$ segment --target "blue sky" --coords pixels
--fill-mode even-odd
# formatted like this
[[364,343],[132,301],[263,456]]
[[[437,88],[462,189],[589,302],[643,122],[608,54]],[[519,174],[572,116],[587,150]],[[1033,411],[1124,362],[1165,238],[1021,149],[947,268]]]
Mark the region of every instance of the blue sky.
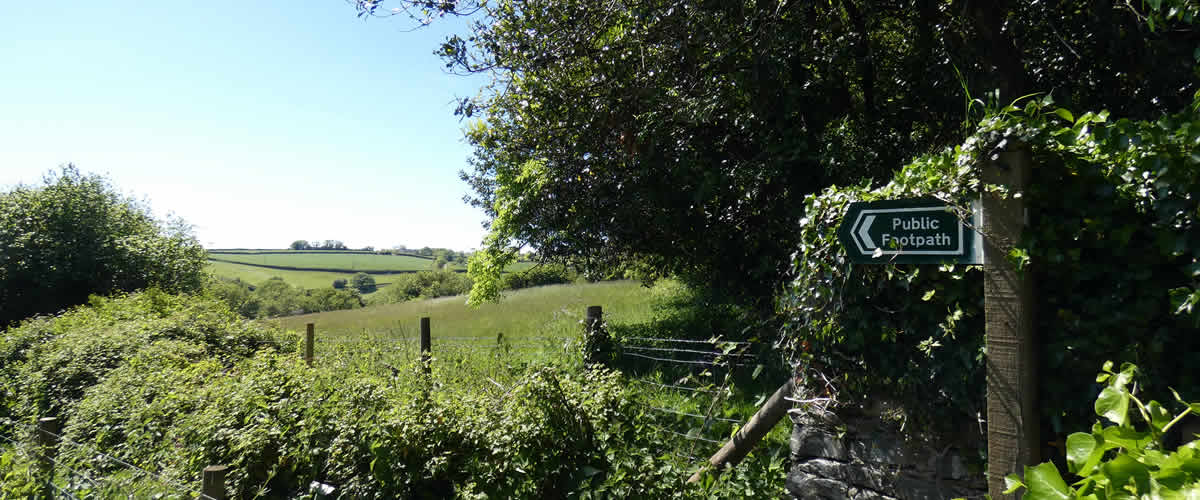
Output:
[[196,235],[206,247],[280,248],[297,239],[338,239],[353,247],[432,246],[464,250],[481,245],[483,213],[461,202],[469,187],[457,178],[471,151],[462,139],[463,122],[453,115],[454,98],[473,95],[486,80],[448,75],[433,51],[453,25],[443,23],[410,33],[407,18],[361,20],[343,0],[158,2],[108,0],[48,5],[32,2],[8,2],[0,12],[0,189],[39,181],[45,172],[70,161],[86,172],[105,174],[124,192],[146,198],[158,214],[174,213],[196,226]]

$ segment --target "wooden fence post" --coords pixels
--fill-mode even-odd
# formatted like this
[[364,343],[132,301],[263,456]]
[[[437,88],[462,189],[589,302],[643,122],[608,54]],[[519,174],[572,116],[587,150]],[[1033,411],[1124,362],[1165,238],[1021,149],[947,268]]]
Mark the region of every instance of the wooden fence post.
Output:
[[424,374],[428,377],[431,372],[431,342],[430,317],[422,317],[420,320],[420,339],[421,361]]
[[314,353],[315,327],[313,323],[307,323],[306,330],[304,352],[304,358],[307,365],[311,367],[313,363]]
[[[736,466],[771,429],[787,414],[788,406],[787,398],[791,396],[794,390],[794,379],[789,378],[738,431],[722,448],[709,459],[709,463],[714,467],[714,472],[719,474],[725,466]],[[698,470],[688,479],[688,483],[694,483],[700,480],[702,476],[702,470]]]
[[226,466],[208,466],[203,471],[201,492],[207,499],[216,500],[226,500],[227,497],[225,484],[227,468]]
[[52,485],[55,474],[53,459],[58,442],[59,423],[56,417],[45,417],[39,419],[37,426],[37,434],[34,439],[37,444],[37,466],[39,478],[43,483],[41,493],[46,498],[54,498],[54,489]]
[[612,343],[604,327],[602,306],[587,306],[585,321],[585,333],[583,351],[585,363],[602,363],[608,361],[612,350]]
[[1026,208],[1023,195],[1031,176],[1030,151],[1022,146],[1000,153],[995,161],[983,161],[982,178],[985,185],[1002,185],[1008,193],[983,192],[983,231],[985,239],[984,294],[985,304],[988,453],[988,480],[990,497],[997,500],[1017,497],[1003,494],[1006,474],[1023,473],[1024,466],[1034,465],[1039,459],[1038,441],[1039,423],[1036,408],[1035,340],[1033,324],[1033,277],[1019,269],[1009,260],[1009,251],[1018,243],[1027,220]]

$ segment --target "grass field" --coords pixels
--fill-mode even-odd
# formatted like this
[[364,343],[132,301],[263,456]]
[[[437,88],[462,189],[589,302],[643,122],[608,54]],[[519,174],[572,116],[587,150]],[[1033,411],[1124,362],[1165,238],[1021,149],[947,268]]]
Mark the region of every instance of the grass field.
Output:
[[[331,287],[334,280],[339,279],[344,279],[348,281],[352,278],[353,274],[312,271],[297,271],[276,269],[214,261],[209,260],[208,265],[208,270],[215,275],[231,279],[236,278],[251,284],[259,284],[273,277],[283,278],[289,284],[309,289]],[[391,275],[374,275],[377,284],[391,283]]]
[[[620,281],[538,287],[510,292],[500,303],[468,308],[461,296],[288,317],[273,320],[289,330],[302,333],[307,322],[315,325],[317,362],[343,366],[347,372],[411,365],[418,359],[419,317],[430,317],[433,352],[432,370],[445,398],[461,392],[495,391],[498,398],[530,368],[543,364],[581,366],[580,343],[586,306],[601,305],[611,332],[637,330],[674,338],[702,338],[722,332],[700,332],[705,326],[674,322],[672,301],[687,296],[686,288],[674,282],[661,282],[650,289],[637,282]],[[760,377],[752,376],[754,367],[737,368],[736,384],[725,387],[723,371],[628,361],[617,363],[638,390],[640,404],[656,409],[649,414],[664,431],[664,447],[673,448],[672,454],[706,458],[719,448],[719,444],[677,439],[696,432],[705,422],[683,414],[701,415],[711,410],[716,418],[745,421],[765,398],[787,379],[777,373]],[[780,425],[773,429],[755,452],[781,459],[786,455],[790,426]],[[700,436],[723,441],[735,428],[731,423],[716,419]],[[668,389],[658,384],[683,384],[722,394],[717,402],[709,393]],[[780,362],[768,356],[759,361],[765,363]],[[496,342],[501,332],[506,343]]]
[[[324,269],[343,269],[375,273],[391,271],[408,272],[432,270],[433,260],[409,255],[384,255],[342,252],[304,252],[284,250],[218,250],[210,252],[209,271],[218,276],[232,279],[236,278],[251,284],[258,284],[273,277],[280,277],[290,284],[312,289],[330,287],[335,279],[351,279],[353,272],[344,273],[298,269],[280,269],[260,267],[264,265]],[[528,262],[517,262],[508,267],[508,272],[518,272],[531,268],[535,264]],[[376,283],[381,285],[393,283],[395,276],[387,274],[373,274]],[[466,268],[465,263],[453,263],[446,269],[460,271]]]
[[668,293],[671,284],[649,289],[631,280],[585,284],[555,285],[508,292],[501,302],[469,309],[463,296],[448,297],[355,309],[286,317],[275,320],[287,329],[303,331],[306,323],[314,323],[323,334],[340,335],[394,331],[411,335],[415,332],[421,317],[430,317],[434,336],[476,337],[494,339],[500,331],[510,338],[578,333],[587,305],[602,305],[606,321],[634,321],[651,316],[655,296]]
[[355,271],[410,271],[431,270],[434,260],[406,255],[389,255],[346,253],[323,253],[296,252],[292,253],[210,253],[210,258],[246,264],[268,266],[282,266],[298,268],[341,269]]

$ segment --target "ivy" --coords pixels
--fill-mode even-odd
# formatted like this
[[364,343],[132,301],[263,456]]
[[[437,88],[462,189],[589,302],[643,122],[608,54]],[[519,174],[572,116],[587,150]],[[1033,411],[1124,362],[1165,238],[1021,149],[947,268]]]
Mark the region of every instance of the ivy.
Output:
[[[855,186],[830,188],[806,199],[806,212],[797,229],[801,242],[792,259],[791,280],[776,300],[783,331],[779,344],[796,360],[811,358],[838,372],[849,395],[889,394],[907,405],[909,417],[921,422],[959,422],[983,413],[984,361],[982,274],[978,266],[857,265],[849,262],[835,235],[849,202],[931,196],[953,205],[965,217],[965,208],[985,190],[1025,197],[1032,223],[1009,258],[1034,279],[1039,373],[1079,373],[1117,356],[1147,366],[1147,389],[1158,390],[1170,385],[1186,391],[1200,390],[1200,380],[1187,368],[1200,361],[1200,259],[1200,205],[1194,194],[1200,191],[1200,93],[1194,103],[1182,112],[1153,120],[1114,119],[1105,111],[1078,113],[1056,107],[1051,96],[1028,99],[992,112],[962,145],[913,160],[882,187]],[[1053,433],[1088,419],[1090,398],[1099,390],[1067,377],[1043,377],[1039,383],[1044,422]],[[977,163],[1019,143],[1033,150],[1033,180],[1027,192],[1015,193],[979,183]]]

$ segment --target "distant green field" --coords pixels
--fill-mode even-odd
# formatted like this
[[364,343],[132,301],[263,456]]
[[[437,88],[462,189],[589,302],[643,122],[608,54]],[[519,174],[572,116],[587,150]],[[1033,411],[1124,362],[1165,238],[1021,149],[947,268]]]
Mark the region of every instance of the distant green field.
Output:
[[[208,261],[208,270],[218,276],[232,279],[236,278],[251,284],[258,284],[273,277],[278,277],[292,285],[310,289],[317,288],[331,287],[334,280],[339,279],[351,280],[353,274],[312,271],[301,271],[274,269],[254,266],[212,261]],[[377,284],[391,283],[392,275],[374,275]]]
[[434,261],[430,259],[406,255],[388,255],[353,253],[329,253],[307,252],[272,253],[222,253],[210,252],[210,259],[235,263],[266,266],[279,266],[303,269],[342,269],[352,271],[367,271],[374,272],[431,270]]
[[433,336],[475,337],[493,339],[500,333],[511,339],[532,336],[577,334],[587,306],[598,305],[603,306],[606,321],[642,321],[651,316],[655,295],[664,293],[664,285],[651,289],[631,280],[585,284],[554,285],[507,292],[503,301],[474,308],[466,306],[465,297],[459,296],[375,306],[365,308],[286,317],[275,320],[288,329],[302,331],[307,323],[314,323],[317,329],[327,335],[354,335],[366,331],[381,334],[388,332],[414,339],[420,317],[430,317]]
[[[353,269],[374,273],[390,271],[405,271],[410,272],[431,270],[433,261],[417,257],[362,254],[299,252],[293,254],[258,254],[245,252],[231,253],[223,251],[210,251],[209,271],[218,276],[232,279],[236,278],[251,284],[257,284],[274,277],[280,277],[290,284],[307,288],[317,288],[330,287],[335,279],[350,279],[354,273],[270,268],[261,265],[299,267],[313,267],[323,269]],[[372,269],[354,268],[360,262],[365,263],[376,257],[395,260],[379,260],[375,263],[395,264],[397,268]],[[528,262],[519,262],[509,266],[508,272],[518,272],[531,268],[535,264]],[[376,283],[382,285],[392,283],[396,277],[388,274],[373,274]],[[310,266],[301,266],[294,263],[285,263],[287,258],[304,258]],[[213,259],[235,260],[244,264],[218,261]],[[449,270],[464,270],[466,265],[460,267],[450,266]],[[407,269],[398,266],[407,263]]]

